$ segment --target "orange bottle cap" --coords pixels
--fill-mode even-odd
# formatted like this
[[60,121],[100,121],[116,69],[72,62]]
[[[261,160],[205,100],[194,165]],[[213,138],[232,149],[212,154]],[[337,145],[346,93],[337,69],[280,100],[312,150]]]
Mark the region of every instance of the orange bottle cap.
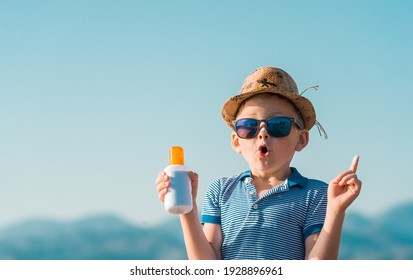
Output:
[[184,151],[182,147],[178,146],[174,146],[170,148],[170,164],[177,164],[184,165]]

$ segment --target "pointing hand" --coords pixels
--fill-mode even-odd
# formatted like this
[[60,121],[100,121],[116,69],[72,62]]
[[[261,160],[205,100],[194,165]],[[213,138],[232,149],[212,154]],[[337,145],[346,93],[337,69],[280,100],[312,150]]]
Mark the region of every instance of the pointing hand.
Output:
[[361,190],[362,182],[358,178],[356,173],[358,166],[359,161],[359,157],[357,154],[353,159],[349,169],[343,172],[330,182],[328,190],[328,200],[330,205],[337,211],[345,211],[349,206],[358,196]]

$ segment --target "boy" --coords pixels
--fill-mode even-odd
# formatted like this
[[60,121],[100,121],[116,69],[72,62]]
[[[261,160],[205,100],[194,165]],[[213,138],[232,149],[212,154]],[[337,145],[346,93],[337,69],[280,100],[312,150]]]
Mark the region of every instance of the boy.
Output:
[[[349,170],[345,171],[332,180],[329,185],[321,181],[305,178],[294,168],[290,164],[295,152],[303,150],[309,142],[309,130],[317,123],[314,109],[310,101],[299,94],[296,84],[289,74],[281,69],[273,67],[261,67],[252,72],[245,80],[239,94],[227,100],[222,109],[222,115],[225,122],[234,130],[231,135],[232,148],[244,157],[251,169],[236,176],[220,178],[212,183],[207,190],[202,210],[201,220],[203,227],[199,221],[196,199],[198,184],[198,174],[189,171],[192,186],[194,207],[190,213],[180,216],[186,247],[189,259],[337,259],[342,228],[347,207],[353,202],[360,193],[361,183],[356,174],[359,156],[354,158]],[[156,181],[159,197],[162,202],[170,184],[168,176],[162,171]]]

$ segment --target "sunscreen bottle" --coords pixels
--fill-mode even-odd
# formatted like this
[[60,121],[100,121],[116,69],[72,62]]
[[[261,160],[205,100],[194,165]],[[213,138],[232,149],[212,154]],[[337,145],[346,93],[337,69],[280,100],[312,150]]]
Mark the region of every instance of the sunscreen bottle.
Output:
[[185,214],[191,211],[193,207],[192,200],[192,191],[190,179],[188,175],[189,169],[184,164],[184,151],[182,147],[178,146],[173,146],[170,150],[170,165],[165,168],[164,170],[169,177],[171,184],[165,196],[164,204],[166,211],[172,214]]

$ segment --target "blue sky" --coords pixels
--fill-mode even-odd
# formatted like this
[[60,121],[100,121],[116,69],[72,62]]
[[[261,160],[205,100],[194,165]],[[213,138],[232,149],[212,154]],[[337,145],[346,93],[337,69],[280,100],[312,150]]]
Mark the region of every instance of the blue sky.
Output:
[[293,76],[300,90],[319,84],[319,90],[304,94],[314,103],[318,119],[329,134],[328,141],[319,136],[316,129],[311,130],[310,146],[296,155],[293,164],[306,176],[328,181],[348,168],[355,153],[360,155],[359,176],[363,181],[363,191],[350,210],[370,215],[378,215],[391,207],[413,200],[413,190],[408,178],[412,171],[411,124],[413,45],[412,1],[96,1],[26,1],[0,1],[0,214],[0,226],[31,218],[43,217],[67,220],[100,213],[115,213],[136,224],[153,225],[171,217],[158,200],[154,182],[158,172],[168,165],[168,149],[174,145],[184,146],[187,166],[200,174],[199,204],[208,184],[217,177],[232,175],[248,169],[246,162],[230,148],[230,131],[220,117],[222,104],[239,90],[244,78],[255,68],[269,64],[282,68]]

